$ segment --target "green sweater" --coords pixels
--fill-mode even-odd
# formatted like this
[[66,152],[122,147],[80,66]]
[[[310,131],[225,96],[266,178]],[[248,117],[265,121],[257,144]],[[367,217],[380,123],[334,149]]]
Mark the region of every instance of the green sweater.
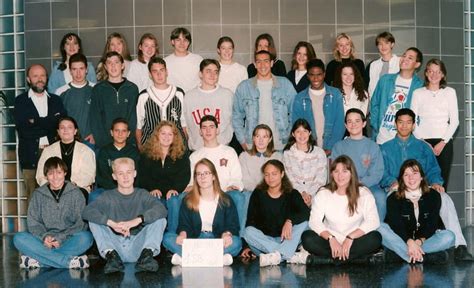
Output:
[[96,160],[97,164],[96,177],[96,183],[99,188],[109,189],[113,189],[117,187],[116,183],[112,177],[112,163],[116,158],[126,157],[130,158],[134,160],[137,167],[138,163],[139,157],[139,152],[135,146],[131,144],[127,144],[126,146],[119,150],[115,147],[113,143],[110,143],[100,149],[97,156]]

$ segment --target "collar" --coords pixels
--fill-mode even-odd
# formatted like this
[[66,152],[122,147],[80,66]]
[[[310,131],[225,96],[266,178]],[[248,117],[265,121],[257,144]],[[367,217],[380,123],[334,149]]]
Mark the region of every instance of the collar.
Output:
[[[28,96],[29,98],[36,97],[40,97],[36,95],[31,88],[29,88],[28,92]],[[51,97],[50,96],[47,91],[48,90],[44,90],[43,95],[44,93],[47,97]]]
[[[271,78],[273,83],[272,88],[277,88],[281,85],[278,82],[278,81],[275,75],[272,74],[272,78]],[[249,80],[251,80],[251,82],[255,88],[255,89],[259,89],[258,88],[257,80],[258,82],[257,76],[255,76]]]

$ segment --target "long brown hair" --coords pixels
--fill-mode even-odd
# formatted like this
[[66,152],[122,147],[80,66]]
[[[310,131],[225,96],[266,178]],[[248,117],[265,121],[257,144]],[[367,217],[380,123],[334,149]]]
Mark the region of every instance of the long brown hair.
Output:
[[[273,133],[271,129],[268,125],[264,124],[258,124],[254,129],[252,135],[252,139],[256,136],[258,131],[261,130],[265,130],[268,134],[271,139],[268,144],[267,148],[263,154],[266,158],[271,157],[275,151],[274,146]],[[257,149],[255,143],[253,143],[252,147],[248,152],[249,154],[253,156],[257,155]]]
[[158,40],[157,39],[152,33],[146,33],[141,36],[139,43],[137,47],[137,57],[138,61],[142,63],[146,63],[144,57],[143,52],[140,48],[143,43],[148,39],[153,41],[155,45],[155,53],[151,58],[159,54]]
[[330,172],[329,183],[324,187],[334,193],[338,188],[337,184],[334,179],[332,175],[338,164],[342,164],[345,168],[351,172],[351,178],[348,186],[346,189],[346,195],[348,199],[348,205],[349,215],[352,216],[357,210],[357,202],[360,195],[360,191],[359,190],[362,185],[359,181],[355,166],[351,158],[346,155],[341,155],[334,160],[331,164],[330,168]]
[[[284,174],[281,181],[281,193],[283,194],[287,193],[291,193],[293,189],[293,187],[290,181],[285,172],[284,165],[281,161],[274,159],[270,159],[272,160],[269,160],[262,166],[261,171],[263,175],[267,166],[271,165],[278,169],[280,173],[284,173]],[[266,182],[264,176],[262,180],[256,187],[256,190],[267,192],[269,188],[268,184]]]
[[272,36],[270,34],[266,33],[262,34],[261,34],[256,38],[255,45],[255,53],[258,52],[258,45],[261,40],[266,40],[268,43],[268,52],[269,52],[271,56],[271,60],[275,60],[277,57],[277,53],[274,40]]
[[333,86],[339,89],[343,95],[345,95],[343,87],[342,76],[342,71],[343,69],[348,67],[352,69],[354,76],[354,80],[353,87],[357,96],[357,100],[362,102],[366,100],[368,97],[365,91],[364,86],[364,81],[360,72],[353,62],[352,61],[344,63],[337,68],[334,79],[333,84]]
[[163,155],[159,138],[160,130],[166,126],[171,128],[174,136],[173,141],[169,149],[168,154],[171,159],[175,161],[183,156],[186,150],[184,144],[181,134],[175,124],[169,121],[161,121],[155,128],[149,139],[145,142],[144,147],[144,154],[151,159],[156,161],[165,159],[167,155]]
[[101,81],[103,80],[107,80],[108,76],[107,72],[105,70],[104,64],[106,61],[106,57],[107,53],[111,51],[110,48],[111,42],[113,38],[115,38],[119,39],[122,44],[123,48],[122,50],[122,54],[121,54],[124,60],[126,60],[131,61],[131,57],[129,49],[125,38],[122,34],[117,32],[112,32],[107,38],[106,45],[105,45],[101,60],[98,65],[96,70],[97,80]]
[[313,59],[317,58],[313,45],[310,43],[305,41],[301,41],[299,42],[298,42],[294,49],[292,59],[291,66],[292,64],[292,69],[296,70],[298,68],[298,64],[296,58],[298,51],[301,47],[302,47],[306,48],[307,58],[307,62],[308,62]]
[[407,187],[403,179],[403,176],[406,170],[406,169],[410,168],[414,171],[415,171],[419,172],[422,179],[420,185],[423,194],[427,193],[431,190],[430,189],[425,178],[425,174],[420,163],[417,160],[413,159],[409,159],[405,161],[404,161],[400,169],[398,177],[398,190],[394,193],[396,193],[396,197],[397,199],[401,199],[405,198],[405,191],[407,191]]
[[185,202],[188,208],[194,211],[199,211],[199,203],[201,194],[199,186],[197,182],[196,169],[199,165],[203,165],[209,168],[213,177],[214,177],[213,183],[213,187],[214,193],[219,196],[219,205],[223,205],[228,206],[230,203],[230,198],[222,191],[216,168],[212,162],[206,158],[203,158],[196,163],[194,167],[194,171],[193,184],[191,191],[186,195],[183,201]]

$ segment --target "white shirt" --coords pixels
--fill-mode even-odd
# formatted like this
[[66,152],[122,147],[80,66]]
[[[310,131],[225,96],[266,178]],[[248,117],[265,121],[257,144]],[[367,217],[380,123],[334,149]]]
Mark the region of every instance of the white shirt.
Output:
[[349,109],[354,108],[360,109],[365,115],[367,115],[368,105],[368,98],[364,99],[364,101],[360,101],[357,99],[358,97],[355,92],[355,89],[353,88],[349,96],[347,98],[344,94],[343,96],[344,112],[345,114]]
[[[48,114],[48,97],[50,97],[46,90],[44,91],[42,96],[38,96],[34,93],[32,89],[30,88],[28,92],[28,97],[30,97],[37,111],[38,111],[39,117],[46,117]],[[47,136],[44,136],[39,139],[39,146],[49,145],[49,142]]]
[[151,80],[148,68],[148,62],[144,63],[142,63],[137,59],[136,59],[131,62],[129,70],[127,74],[127,80],[128,80],[132,82],[136,85],[137,85],[139,92],[140,92],[147,88],[153,84],[152,80]]
[[[381,76],[381,71],[383,66],[383,62],[382,58],[379,58],[371,63],[370,65],[370,69],[369,74],[370,80],[368,88],[369,95],[372,96],[374,91]],[[389,61],[389,68],[388,73],[391,74],[398,73],[399,71],[399,66],[400,58],[396,55],[392,55],[392,57]]]
[[202,224],[201,229],[201,231],[212,232],[212,226],[214,219],[215,214],[217,209],[219,197],[217,195],[214,200],[206,200],[201,197],[200,196],[199,205],[199,212]]
[[295,83],[298,84],[301,79],[306,75],[307,71],[308,70],[295,70]]
[[234,93],[238,85],[244,80],[248,79],[248,74],[246,68],[242,65],[235,62],[231,64],[224,64],[220,63],[221,67],[219,75],[219,79],[218,84],[230,90]]
[[166,61],[168,73],[168,83],[172,84],[183,89],[185,93],[194,88],[200,83],[199,72],[199,66],[203,58],[199,55],[189,52],[187,56],[181,57],[176,56],[174,53],[167,56],[163,59]]

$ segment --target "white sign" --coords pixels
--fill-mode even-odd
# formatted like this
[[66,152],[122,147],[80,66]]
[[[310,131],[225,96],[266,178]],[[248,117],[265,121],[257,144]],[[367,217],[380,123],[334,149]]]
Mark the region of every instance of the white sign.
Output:
[[223,239],[184,239],[183,243],[182,254],[182,267],[223,267],[223,254],[224,250],[223,245]]

